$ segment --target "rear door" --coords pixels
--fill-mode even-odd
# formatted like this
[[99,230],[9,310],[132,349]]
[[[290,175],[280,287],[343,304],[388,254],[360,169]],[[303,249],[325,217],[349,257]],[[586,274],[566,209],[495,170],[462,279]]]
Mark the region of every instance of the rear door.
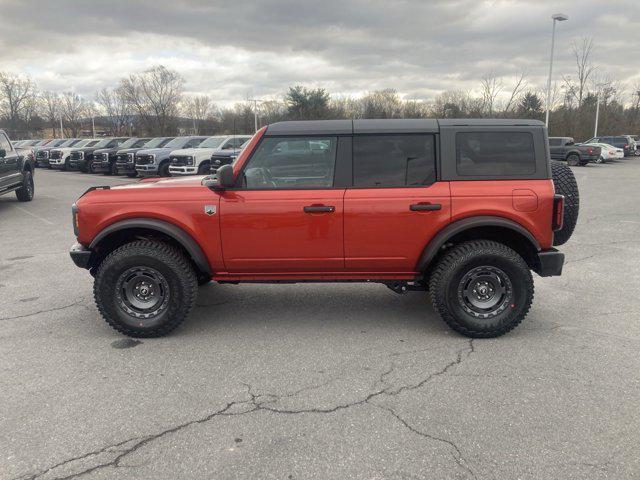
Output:
[[337,136],[315,137],[294,136],[290,137],[264,137],[240,173],[242,186],[222,192],[220,199],[220,219],[224,264],[229,273],[260,274],[298,272],[339,272],[344,270],[343,219],[343,205],[344,187],[334,188],[334,176],[339,140]]
[[431,238],[448,223],[450,216],[450,195],[448,182],[436,182],[436,136],[432,134],[367,134],[353,135],[353,186],[345,192],[345,265],[347,270],[353,272],[405,273],[414,271],[422,251]]

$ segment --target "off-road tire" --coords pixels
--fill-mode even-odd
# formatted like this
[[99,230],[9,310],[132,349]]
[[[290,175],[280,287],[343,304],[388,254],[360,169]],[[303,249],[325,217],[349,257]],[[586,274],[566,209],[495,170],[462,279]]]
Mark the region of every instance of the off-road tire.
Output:
[[[97,307],[106,322],[114,329],[131,337],[158,337],[167,334],[182,323],[195,305],[197,290],[197,276],[190,260],[179,249],[160,241],[141,240],[125,244],[112,252],[98,266],[94,283],[94,296]],[[117,298],[123,295],[118,288],[121,276],[130,269],[135,267],[150,268],[158,272],[166,279],[168,299],[166,308],[152,318],[142,319],[127,312]]]
[[[440,259],[429,277],[429,292],[435,310],[452,329],[465,336],[475,338],[491,338],[503,335],[517,326],[526,316],[533,300],[534,290],[533,278],[527,264],[518,253],[501,243],[487,240],[474,240],[451,247]],[[465,276],[474,270],[485,266],[498,269],[509,278],[511,295],[505,308],[490,318],[479,318],[466,312],[459,297],[459,287]]]
[[576,226],[579,214],[579,204],[580,202],[578,186],[574,175],[571,169],[566,165],[560,162],[555,161],[551,161],[552,177],[556,193],[565,196],[563,224],[562,228],[554,233],[554,245],[562,245],[568,241],[572,234]]
[[566,159],[567,165],[572,166],[577,166],[581,165],[580,155],[573,153],[568,155]]
[[25,170],[23,173],[23,177],[22,186],[15,191],[17,199],[21,202],[27,202],[31,201],[34,197],[35,191],[33,172],[30,170]]

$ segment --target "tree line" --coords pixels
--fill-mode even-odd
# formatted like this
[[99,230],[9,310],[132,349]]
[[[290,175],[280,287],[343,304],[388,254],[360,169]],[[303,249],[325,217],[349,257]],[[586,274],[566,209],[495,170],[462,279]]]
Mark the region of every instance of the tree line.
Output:
[[[299,85],[290,87],[279,99],[241,101],[230,107],[217,107],[209,95],[189,95],[184,92],[185,81],[180,73],[160,65],[121,79],[115,87],[101,89],[91,100],[72,92],[39,91],[34,81],[27,77],[0,72],[0,128],[6,129],[13,138],[41,137],[44,129],[50,129],[54,136],[60,136],[61,123],[66,136],[79,136],[82,131],[91,130],[91,120],[95,119],[96,126],[110,135],[173,135],[179,132],[205,135],[253,132],[256,114],[259,126],[283,120],[373,118],[523,118],[544,120],[546,93],[530,85],[525,71],[514,78],[506,78],[490,73],[483,77],[475,90],[448,90],[437,95],[433,101],[405,98],[393,89],[371,91],[359,97],[333,96],[323,88],[309,88]],[[593,135],[596,108],[599,101],[599,134],[640,134],[640,83],[627,92],[614,77],[601,75],[591,60],[593,41],[588,37],[571,44],[575,65],[575,75],[564,77],[554,84],[550,96],[550,136],[571,136],[581,141]]]

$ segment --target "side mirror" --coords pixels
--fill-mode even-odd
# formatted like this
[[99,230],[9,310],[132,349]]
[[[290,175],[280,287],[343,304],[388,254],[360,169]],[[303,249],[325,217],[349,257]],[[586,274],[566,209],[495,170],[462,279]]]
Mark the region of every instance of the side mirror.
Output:
[[0,158],[5,158],[6,156],[6,149],[2,148],[0,148]]
[[233,166],[229,164],[221,166],[217,171],[216,176],[211,176],[205,177],[202,181],[202,185],[209,188],[218,189],[223,189],[233,187],[234,183],[234,177]]

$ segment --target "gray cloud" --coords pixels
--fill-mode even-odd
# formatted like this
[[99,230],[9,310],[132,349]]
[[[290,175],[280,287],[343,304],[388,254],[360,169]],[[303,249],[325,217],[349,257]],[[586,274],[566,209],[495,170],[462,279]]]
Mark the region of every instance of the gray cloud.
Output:
[[219,102],[228,103],[252,96],[270,97],[282,93],[287,86],[298,83],[324,87],[338,95],[357,94],[377,88],[393,88],[410,97],[429,99],[444,89],[476,89],[482,76],[492,72],[507,79],[525,70],[533,87],[542,87],[547,73],[552,12],[562,11],[572,17],[557,28],[556,80],[574,72],[569,42],[584,35],[593,36],[596,47],[592,57],[602,71],[629,85],[640,80],[637,57],[639,4],[636,0],[494,1],[461,0],[451,1],[401,0],[397,1],[329,0],[320,1],[266,0],[261,2],[186,0],[167,2],[140,0],[97,2],[62,0],[0,0],[0,57],[2,68],[31,74],[42,88],[72,89],[89,96],[98,88],[113,85],[124,75],[160,63],[179,70],[187,79],[187,91],[209,93]]

